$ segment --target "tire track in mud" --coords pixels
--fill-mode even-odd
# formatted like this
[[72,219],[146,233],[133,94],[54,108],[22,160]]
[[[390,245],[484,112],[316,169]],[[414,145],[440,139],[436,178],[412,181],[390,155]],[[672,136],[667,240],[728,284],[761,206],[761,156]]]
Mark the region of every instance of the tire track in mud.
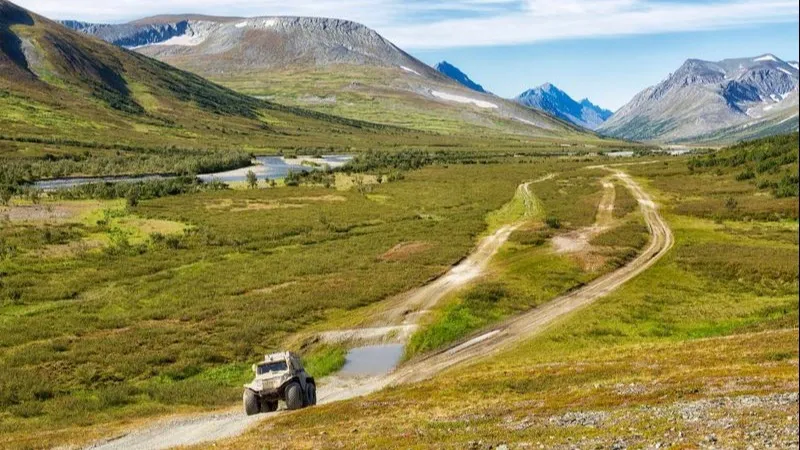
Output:
[[[615,271],[605,275],[577,290],[556,298],[537,308],[512,318],[475,337],[423,358],[411,362],[386,375],[355,378],[330,377],[318,392],[319,403],[324,404],[369,394],[388,386],[424,380],[460,363],[490,356],[540,333],[557,320],[603,297],[646,270],[667,253],[674,243],[672,232],[660,214],[654,202],[631,177],[621,171],[604,166],[598,166],[611,171],[637,198],[651,235],[651,242],[635,259]],[[108,450],[127,449],[133,450],[158,449],[205,443],[238,435],[257,423],[283,413],[282,411],[248,417],[237,407],[228,411],[164,419],[149,426],[115,438],[94,444],[88,448]],[[455,266],[446,274],[428,285],[401,296],[401,302],[390,305],[403,314],[392,316],[403,323],[410,310],[423,310],[439,301],[442,297],[482,274],[482,270],[494,254],[519,224],[504,226],[492,235],[486,237],[471,255],[463,261],[469,269],[457,269],[461,264]],[[551,179],[554,175],[548,176],[523,185],[527,195],[526,206],[536,204],[529,189],[530,184]]]

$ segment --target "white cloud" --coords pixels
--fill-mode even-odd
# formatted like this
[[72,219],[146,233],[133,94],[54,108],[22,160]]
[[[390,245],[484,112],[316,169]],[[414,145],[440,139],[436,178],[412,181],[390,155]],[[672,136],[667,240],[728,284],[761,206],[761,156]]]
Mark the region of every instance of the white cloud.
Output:
[[401,47],[419,49],[522,44],[549,40],[720,29],[767,23],[796,22],[799,8],[797,0],[714,0],[709,2],[644,0],[314,0],[140,0],[109,0],[99,3],[95,0],[18,0],[21,5],[52,18],[71,18],[93,21],[123,21],[156,14],[188,12],[232,16],[289,15],[337,17],[358,21],[374,28]]
[[549,40],[690,31],[719,29],[766,23],[797,22],[798,2],[794,0],[752,1],[728,1],[702,4],[694,3],[654,2],[639,0],[604,0],[597,2],[588,2],[576,0],[530,0],[524,14],[509,14],[467,19],[445,20],[434,23],[390,27],[382,30],[384,35],[401,46],[412,48],[439,48],[522,44]]

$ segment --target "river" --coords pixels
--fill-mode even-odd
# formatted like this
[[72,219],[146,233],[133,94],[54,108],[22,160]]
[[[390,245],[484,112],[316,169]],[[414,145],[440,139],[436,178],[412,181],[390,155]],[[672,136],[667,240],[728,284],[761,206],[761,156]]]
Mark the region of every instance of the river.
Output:
[[[297,172],[301,171],[305,172],[322,168],[326,165],[332,168],[341,167],[353,158],[348,155],[327,155],[319,157],[302,156],[295,158],[289,158],[277,156],[266,156],[256,157],[254,165],[234,170],[214,173],[201,174],[197,177],[207,183],[215,179],[226,183],[246,181],[247,171],[253,171],[261,181],[265,178],[274,179],[284,178],[290,171]],[[131,182],[169,179],[175,177],[167,175],[145,175],[141,176],[117,176],[95,177],[69,177],[35,181],[34,186],[45,191],[51,191],[69,188],[85,184]]]

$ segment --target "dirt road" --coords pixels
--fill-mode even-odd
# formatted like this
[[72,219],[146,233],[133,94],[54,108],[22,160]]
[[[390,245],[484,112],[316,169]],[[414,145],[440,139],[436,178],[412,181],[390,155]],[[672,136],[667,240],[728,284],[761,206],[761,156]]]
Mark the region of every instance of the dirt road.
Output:
[[[608,168],[623,182],[638,200],[652,237],[651,242],[639,256],[625,266],[596,280],[580,289],[560,297],[529,312],[511,319],[478,336],[420,360],[412,362],[387,375],[357,378],[330,377],[318,393],[319,403],[328,403],[369,394],[390,385],[423,380],[459,363],[490,355],[541,332],[558,319],[587,305],[614,290],[651,266],[673,246],[673,235],[650,197],[627,174]],[[162,420],[146,428],[91,446],[97,449],[161,449],[206,442],[238,435],[254,424],[282,412],[246,417],[238,407],[227,412],[208,414]],[[479,276],[490,258],[505,241],[515,227],[510,224],[484,239],[471,255],[447,274],[428,285],[404,296],[390,308],[392,324],[407,322],[409,311],[425,310],[454,289]],[[526,205],[535,203],[534,197],[526,197]],[[530,195],[529,184],[524,185],[525,194]]]
[[423,359],[404,366],[390,376],[394,379],[389,384],[412,382],[425,379],[461,362],[485,357],[542,332],[558,319],[587,305],[613,291],[650,267],[665,254],[674,245],[674,237],[669,227],[659,213],[655,204],[634,180],[621,171],[614,171],[616,177],[623,182],[637,199],[651,234],[651,241],[641,254],[626,265],[593,281],[582,288],[557,298],[531,311],[507,320],[490,331]]

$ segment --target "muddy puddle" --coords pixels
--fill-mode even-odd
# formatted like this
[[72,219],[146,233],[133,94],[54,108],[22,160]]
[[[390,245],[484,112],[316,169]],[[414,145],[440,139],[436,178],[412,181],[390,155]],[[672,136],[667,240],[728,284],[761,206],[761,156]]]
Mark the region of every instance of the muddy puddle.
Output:
[[402,357],[404,349],[404,344],[385,344],[383,345],[374,345],[355,348],[351,349],[347,354],[345,364],[338,375],[347,376],[372,376],[386,374],[396,367]]

